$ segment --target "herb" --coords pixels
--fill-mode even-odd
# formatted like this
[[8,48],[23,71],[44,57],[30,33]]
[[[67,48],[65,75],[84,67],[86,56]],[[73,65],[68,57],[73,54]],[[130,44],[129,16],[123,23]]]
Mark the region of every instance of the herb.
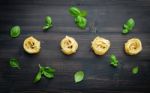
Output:
[[49,78],[49,79],[54,77],[54,75],[55,69],[53,69],[49,67],[44,67],[39,64],[39,70],[35,77],[33,81],[35,83],[41,80],[41,77],[44,76],[47,78]]
[[11,58],[9,62],[10,66],[13,68],[15,68],[20,69],[19,62],[17,59],[13,58]]
[[87,11],[83,10],[80,11],[80,16],[85,17],[87,16]]
[[45,23],[43,27],[43,30],[47,30],[52,27],[52,20],[50,16],[47,16],[45,19]]
[[133,74],[137,74],[139,71],[139,67],[137,66],[132,68],[132,72]]
[[79,8],[75,7],[71,7],[69,10],[70,14],[75,17],[78,17],[76,16],[80,15],[80,13],[81,13]]
[[80,28],[83,29],[85,29],[87,24],[87,21],[85,17],[87,16],[87,12],[83,10],[78,9],[80,8],[75,7],[71,7],[69,10],[70,13],[73,17],[74,15],[76,25]]
[[134,27],[135,26],[135,22],[133,18],[131,18],[123,25],[123,29],[122,33],[125,34],[129,33]]
[[33,82],[35,83],[41,80],[41,77],[42,75],[40,70],[36,75],[34,81]]
[[119,66],[118,65],[118,61],[115,55],[113,54],[111,54],[110,59],[111,64],[110,62],[110,64],[115,67]]
[[83,71],[79,71],[74,74],[74,79],[75,83],[77,83],[83,80],[84,78],[84,72]]
[[10,32],[10,36],[13,38],[18,37],[20,35],[21,31],[19,26],[15,26],[11,28]]
[[78,27],[82,28],[83,29],[86,27],[87,21],[84,17],[80,16],[77,16],[75,19],[75,21]]

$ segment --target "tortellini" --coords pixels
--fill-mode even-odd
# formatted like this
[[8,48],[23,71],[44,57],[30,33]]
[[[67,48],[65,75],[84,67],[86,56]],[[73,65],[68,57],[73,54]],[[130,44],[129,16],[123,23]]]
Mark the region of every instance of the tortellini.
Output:
[[103,55],[109,50],[110,46],[110,41],[104,38],[97,36],[91,43],[92,45],[91,46],[95,54],[99,55]]
[[62,39],[60,44],[62,52],[67,55],[68,55],[72,54],[76,52],[78,48],[78,44],[76,40],[72,37],[68,36],[64,36],[66,37]]
[[40,41],[39,41],[35,38],[32,36],[29,37],[24,40],[23,47],[26,52],[30,54],[35,54],[39,52],[41,47],[40,46]]
[[131,38],[133,39],[129,39],[125,44],[125,52],[130,55],[135,55],[141,52],[142,50],[142,44],[140,40],[141,39],[135,38]]

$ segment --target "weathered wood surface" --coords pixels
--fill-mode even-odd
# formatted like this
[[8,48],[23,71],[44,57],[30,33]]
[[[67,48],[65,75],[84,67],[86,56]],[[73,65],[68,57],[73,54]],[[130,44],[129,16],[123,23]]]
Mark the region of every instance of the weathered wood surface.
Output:
[[[144,93],[150,89],[150,37],[150,0],[0,0],[0,92],[3,93],[66,93]],[[85,30],[81,30],[77,28],[73,21],[73,17],[69,15],[68,10],[69,6],[77,6],[88,11],[88,26]],[[111,48],[107,54],[101,57],[95,56],[90,48],[90,43],[93,38],[98,35],[99,35],[108,39],[111,41]],[[75,37],[79,44],[79,49],[75,55],[71,56],[66,56],[61,53],[59,45],[60,40],[66,35],[69,35]],[[140,38],[143,44],[143,51],[139,55],[135,56],[128,56],[124,53],[123,46],[126,41],[132,37],[136,37]],[[40,53],[36,55],[29,55],[25,53],[22,47],[23,41],[26,37],[30,36],[34,36],[40,40],[42,48]],[[48,80],[43,78],[41,82],[34,84],[32,82],[34,76],[38,70],[38,64],[46,66],[48,65],[51,66],[57,70],[55,78],[51,80]],[[136,26],[134,30],[127,35],[121,35],[122,27],[123,23],[130,17],[134,18],[136,22]],[[52,17],[54,25],[52,29],[47,32],[42,31],[43,20],[48,14]],[[14,25],[20,25],[22,30],[21,37],[14,39],[10,38],[9,33],[9,29]],[[86,76],[84,81],[78,84],[74,84],[73,79],[73,73],[79,70],[85,71]],[[22,70],[16,70],[12,69],[8,66],[8,62],[10,57],[15,57],[19,59],[21,64]],[[114,68],[109,65],[109,60],[108,58],[111,53],[114,53],[117,57],[120,63],[118,68]],[[139,75],[133,75],[130,70],[135,66],[139,66],[140,70]]]

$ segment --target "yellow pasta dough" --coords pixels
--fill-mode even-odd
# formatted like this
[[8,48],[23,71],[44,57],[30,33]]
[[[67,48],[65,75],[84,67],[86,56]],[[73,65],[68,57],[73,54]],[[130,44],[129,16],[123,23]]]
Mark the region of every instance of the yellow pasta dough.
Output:
[[78,44],[76,40],[74,38],[69,36],[64,36],[66,37],[62,39],[60,44],[62,52],[65,54],[69,55],[75,53],[76,52],[78,48]]
[[92,45],[91,46],[95,54],[99,55],[103,55],[109,50],[110,46],[110,41],[104,38],[97,36],[91,43]]
[[40,41],[39,41],[35,38],[32,36],[29,37],[24,40],[23,47],[26,52],[30,54],[35,54],[39,52],[41,47],[40,46]]
[[142,44],[140,40],[141,39],[135,38],[131,38],[133,39],[129,39],[125,44],[125,52],[130,55],[135,55],[141,52],[142,50]]

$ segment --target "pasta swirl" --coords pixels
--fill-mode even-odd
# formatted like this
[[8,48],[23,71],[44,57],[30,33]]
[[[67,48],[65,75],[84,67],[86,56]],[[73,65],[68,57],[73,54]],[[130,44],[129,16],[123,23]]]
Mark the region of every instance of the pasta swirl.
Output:
[[65,54],[69,55],[75,53],[78,48],[78,44],[74,38],[69,36],[64,36],[66,37],[62,39],[60,44],[62,52]]
[[99,55],[103,55],[107,52],[110,47],[110,41],[104,38],[97,36],[91,43],[92,45],[91,46],[95,54]]
[[39,52],[41,47],[40,46],[40,41],[39,41],[32,36],[29,37],[24,40],[23,47],[26,52],[30,54],[35,54]]
[[131,38],[133,39],[129,39],[125,44],[125,52],[130,55],[135,55],[141,52],[142,50],[142,44],[140,40],[141,39],[135,38]]

